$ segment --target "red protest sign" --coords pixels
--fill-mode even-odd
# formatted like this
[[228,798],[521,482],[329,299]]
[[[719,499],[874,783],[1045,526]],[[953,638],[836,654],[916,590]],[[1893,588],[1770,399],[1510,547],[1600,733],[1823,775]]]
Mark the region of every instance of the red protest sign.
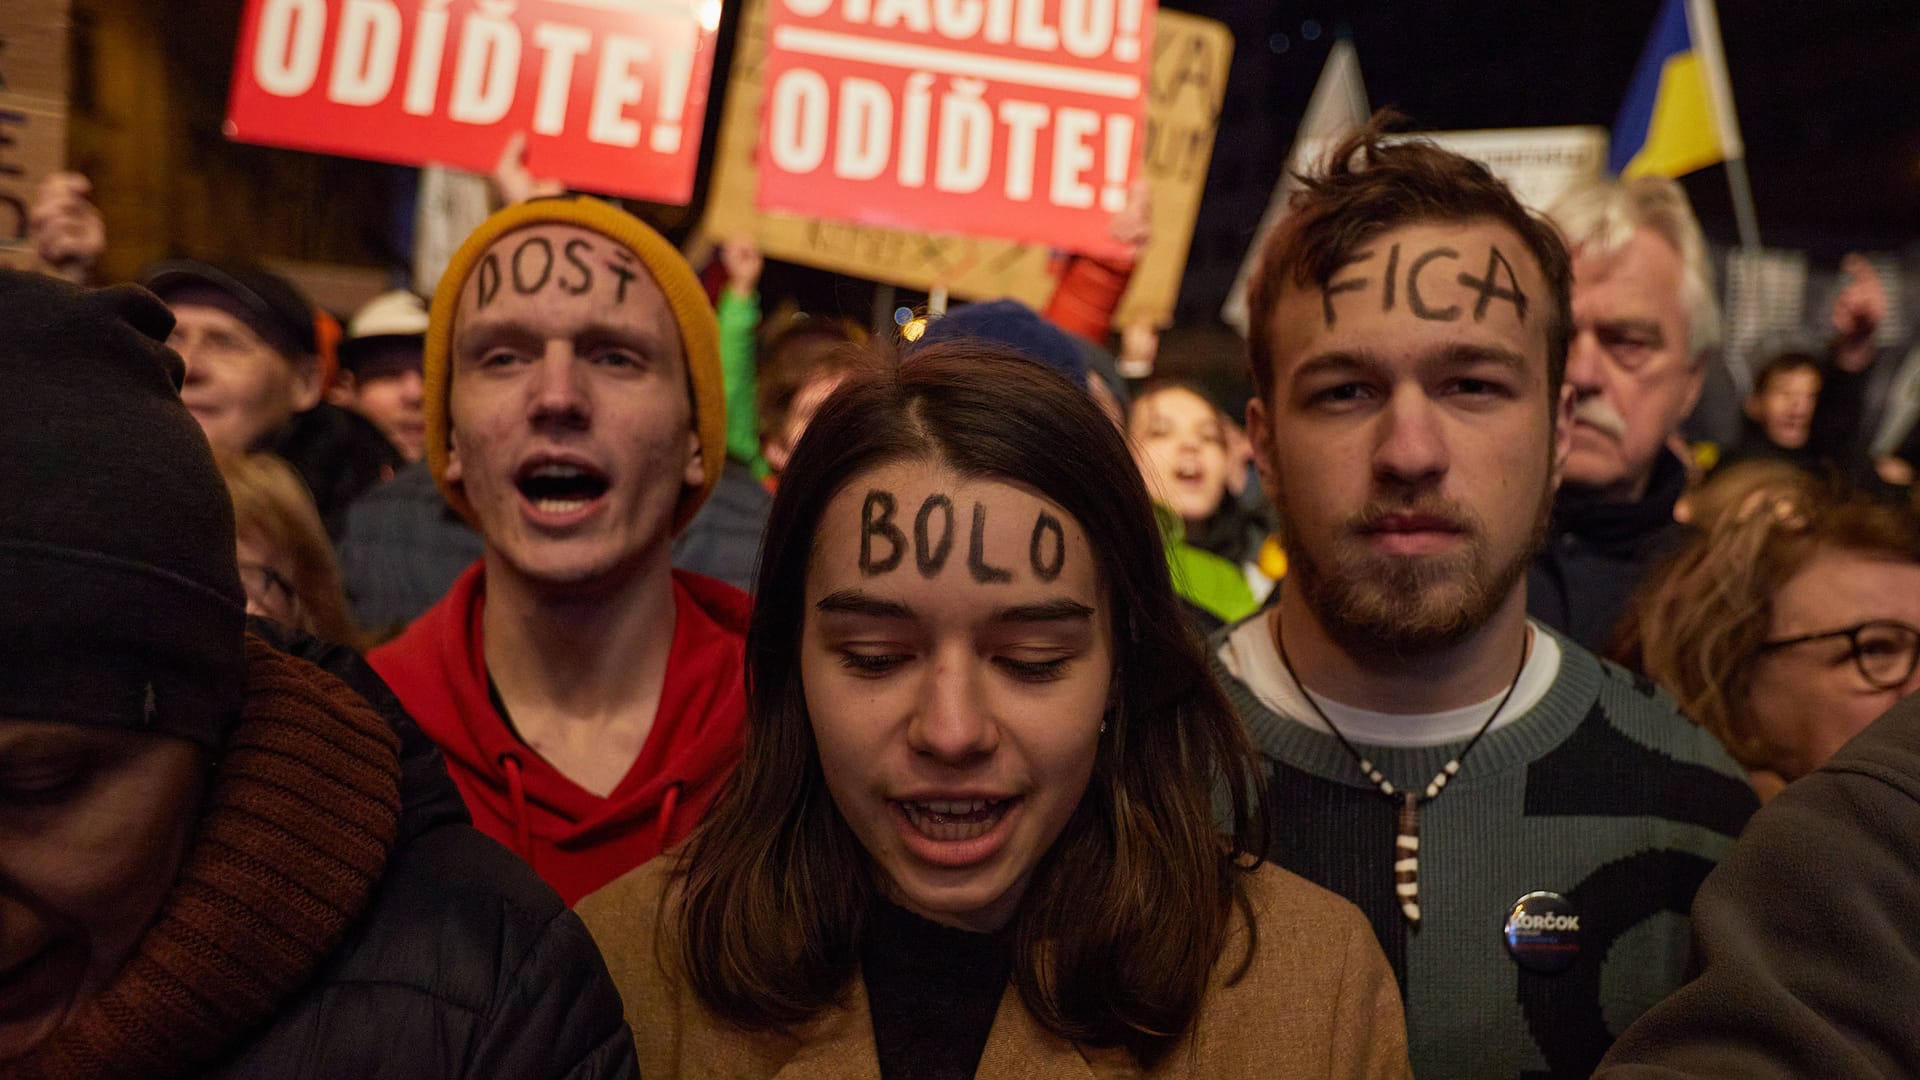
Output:
[[760,141],[758,205],[765,210],[899,229],[979,235],[1096,253],[1118,251],[1108,229],[1138,168],[1153,0],[772,0]]
[[484,173],[492,170],[512,132],[528,133],[528,170],[577,188],[681,204],[692,195],[721,0],[249,0],[243,19],[225,130],[235,140],[408,164],[444,164]]

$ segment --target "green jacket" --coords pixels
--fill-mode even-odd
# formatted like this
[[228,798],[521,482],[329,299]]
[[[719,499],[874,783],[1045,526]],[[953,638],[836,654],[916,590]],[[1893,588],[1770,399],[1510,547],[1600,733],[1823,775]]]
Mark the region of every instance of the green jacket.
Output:
[[1168,508],[1156,504],[1155,513],[1163,539],[1169,568],[1176,592],[1185,599],[1228,623],[1236,622],[1258,610],[1258,602],[1239,567],[1227,559],[1190,544],[1184,540],[1184,522]]
[[729,457],[752,466],[756,475],[766,476],[767,468],[761,456],[757,423],[757,365],[755,336],[762,315],[758,293],[742,297],[725,287],[721,292],[716,308],[726,407],[726,444]]

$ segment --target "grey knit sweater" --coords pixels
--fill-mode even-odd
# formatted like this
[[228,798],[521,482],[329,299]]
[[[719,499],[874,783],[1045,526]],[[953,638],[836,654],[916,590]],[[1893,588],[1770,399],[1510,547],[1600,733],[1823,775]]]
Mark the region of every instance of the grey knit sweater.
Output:
[[[1216,673],[1247,724],[1266,765],[1265,807],[1272,819],[1268,859],[1350,899],[1367,914],[1402,984],[1414,1073],[1423,1079],[1587,1076],[1624,1026],[1682,983],[1691,943],[1687,917],[1694,892],[1758,806],[1742,771],[1709,734],[1686,720],[1664,693],[1558,635],[1561,670],[1547,694],[1526,713],[1483,738],[1455,779],[1420,812],[1420,927],[1407,926],[1394,893],[1396,811],[1333,737],[1273,712],[1216,663]],[[1580,919],[1573,966],[1552,975],[1526,969],[1509,953],[1502,930],[1514,902],[1536,890],[1560,894]],[[1431,748],[1360,748],[1397,785],[1421,788],[1464,744]]]

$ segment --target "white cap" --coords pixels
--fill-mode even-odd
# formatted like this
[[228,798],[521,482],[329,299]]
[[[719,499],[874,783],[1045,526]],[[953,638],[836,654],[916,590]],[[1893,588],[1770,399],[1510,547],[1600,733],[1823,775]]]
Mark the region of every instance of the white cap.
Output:
[[394,290],[379,295],[358,309],[350,319],[345,336],[347,340],[387,336],[423,337],[428,329],[429,319],[426,304],[421,297],[407,290]]

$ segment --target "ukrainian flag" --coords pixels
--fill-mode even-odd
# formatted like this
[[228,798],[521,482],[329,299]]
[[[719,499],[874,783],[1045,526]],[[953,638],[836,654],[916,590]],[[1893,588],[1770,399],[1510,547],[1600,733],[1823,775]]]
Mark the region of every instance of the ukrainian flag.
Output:
[[1731,94],[1712,0],[1665,0],[1613,129],[1609,167],[1624,178],[1646,175],[1676,177],[1744,154]]

